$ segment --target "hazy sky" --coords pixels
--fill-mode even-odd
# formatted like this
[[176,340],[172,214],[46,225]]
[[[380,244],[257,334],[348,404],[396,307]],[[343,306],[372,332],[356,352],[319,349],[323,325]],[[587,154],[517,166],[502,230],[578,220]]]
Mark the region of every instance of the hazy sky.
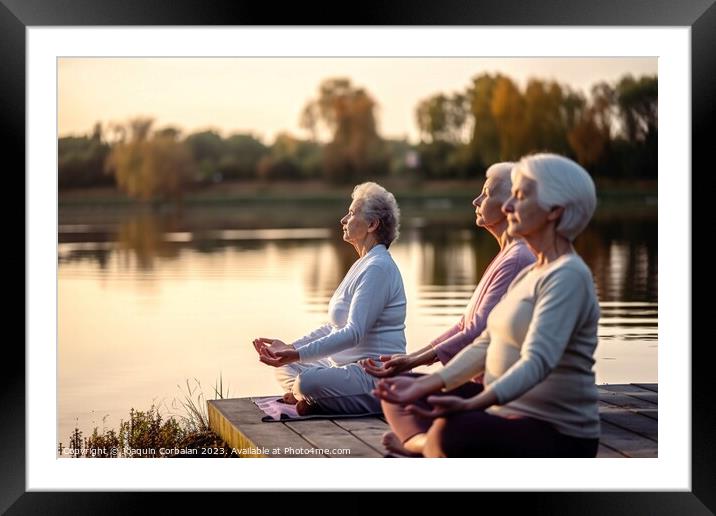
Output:
[[481,73],[501,73],[513,78],[522,89],[530,77],[554,80],[586,93],[593,84],[600,81],[614,82],[627,73],[637,76],[657,74],[657,58],[193,58],[61,58],[59,62],[59,135],[88,134],[95,123],[122,122],[136,116],[150,116],[156,120],[155,127],[174,125],[187,133],[210,128],[225,136],[237,132],[250,132],[270,144],[278,132],[287,131],[301,138],[309,135],[299,127],[300,112],[308,100],[317,96],[319,83],[326,78],[348,77],[355,86],[365,88],[379,104],[378,129],[382,137],[419,139],[414,114],[418,102],[434,94],[464,91],[473,77]]

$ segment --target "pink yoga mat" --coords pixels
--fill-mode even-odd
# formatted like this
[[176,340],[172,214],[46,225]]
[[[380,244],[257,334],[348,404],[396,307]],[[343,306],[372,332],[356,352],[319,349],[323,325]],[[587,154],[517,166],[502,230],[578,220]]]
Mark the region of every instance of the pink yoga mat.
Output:
[[319,419],[331,419],[378,416],[383,414],[381,412],[373,413],[347,414],[321,414],[298,416],[295,405],[284,403],[281,396],[274,395],[274,396],[257,397],[251,398],[252,402],[266,414],[262,419],[263,422],[280,422],[290,420]]

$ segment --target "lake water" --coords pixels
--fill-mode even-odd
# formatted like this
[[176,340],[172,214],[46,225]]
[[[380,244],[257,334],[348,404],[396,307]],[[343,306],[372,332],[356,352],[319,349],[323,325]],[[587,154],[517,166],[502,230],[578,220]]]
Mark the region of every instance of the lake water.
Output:
[[[214,399],[213,389],[220,376],[230,397],[279,393],[271,368],[260,363],[250,342],[255,336],[268,336],[290,341],[325,322],[328,299],[356,257],[353,247],[341,240],[338,222],[345,206],[274,203],[187,209],[179,215],[113,208],[60,210],[58,261],[58,440],[66,445],[76,424],[87,436],[95,426],[118,429],[121,418],[127,420],[130,408],[146,411],[152,403],[163,406],[165,413],[182,413],[171,405],[198,381],[206,399]],[[602,310],[595,368],[598,383],[657,382],[657,231],[656,206],[631,210],[600,209],[586,232],[577,239],[576,248],[593,271]],[[401,236],[390,250],[402,273],[408,301],[406,325],[408,352],[424,346],[459,318],[479,278],[498,249],[491,235],[475,227],[469,201],[432,200],[404,206]]]

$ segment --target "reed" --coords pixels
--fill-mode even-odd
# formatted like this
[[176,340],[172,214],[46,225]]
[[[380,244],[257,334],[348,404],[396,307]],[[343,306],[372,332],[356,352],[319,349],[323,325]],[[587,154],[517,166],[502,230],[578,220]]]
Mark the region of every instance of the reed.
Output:
[[[61,441],[58,446],[59,456],[79,458],[113,458],[118,457],[135,458],[184,457],[234,457],[238,456],[222,439],[209,428],[206,399],[199,379],[193,378],[193,384],[188,378],[185,382],[186,391],[180,385],[181,397],[172,401],[171,408],[180,412],[169,411],[167,417],[163,416],[158,406],[153,403],[148,410],[142,412],[131,407],[128,420],[120,420],[119,431],[105,429],[106,415],[102,420],[103,424],[101,432],[96,425],[90,437],[84,437],[77,423],[69,438],[69,447],[65,448]],[[214,399],[223,399],[228,396],[228,387],[225,393],[221,373],[213,388]]]

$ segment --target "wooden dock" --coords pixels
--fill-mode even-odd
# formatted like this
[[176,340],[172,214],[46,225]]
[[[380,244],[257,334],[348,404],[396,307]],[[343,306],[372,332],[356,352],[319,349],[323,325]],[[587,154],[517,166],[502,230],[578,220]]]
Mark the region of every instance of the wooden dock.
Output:
[[[209,426],[243,457],[360,457],[377,458],[384,457],[386,452],[381,443],[382,435],[389,427],[382,417],[367,417],[305,420],[263,423],[261,419],[265,414],[248,398],[208,400]],[[598,386],[602,434],[599,448],[598,457],[657,457],[658,441],[658,384],[614,384]]]

